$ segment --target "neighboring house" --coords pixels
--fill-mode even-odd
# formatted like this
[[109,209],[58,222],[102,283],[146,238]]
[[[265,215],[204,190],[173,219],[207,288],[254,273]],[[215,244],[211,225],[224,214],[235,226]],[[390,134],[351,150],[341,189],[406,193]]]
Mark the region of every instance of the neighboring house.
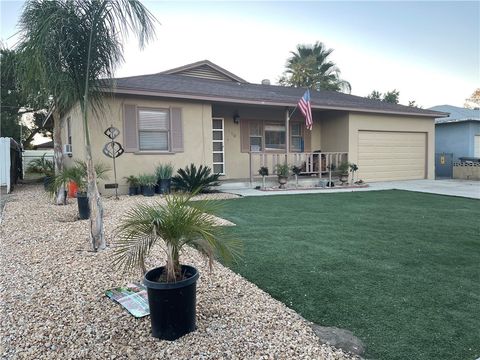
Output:
[[480,158],[480,109],[470,109],[446,105],[441,105],[430,108],[430,110],[445,112],[451,114],[447,117],[437,118],[435,121],[435,153],[453,153],[453,160],[455,161],[462,157],[475,158]]
[[[298,108],[289,120],[286,112],[292,112],[305,89],[269,85],[265,80],[262,84],[253,84],[206,60],[156,74],[113,79],[114,97],[106,98],[107,108],[100,118],[91,117],[90,122],[94,161],[111,162],[101,151],[108,139],[103,133],[110,124],[117,127],[121,133],[117,140],[124,146],[125,152],[117,161],[117,173],[122,190],[124,176],[153,171],[156,164],[170,162],[177,168],[193,163],[209,165],[216,172],[224,174],[224,179],[253,179],[261,165],[267,165],[272,173],[276,164],[283,162],[300,165],[306,175],[326,176],[328,164],[347,159],[359,166],[358,178],[370,181],[434,178],[434,118],[445,115],[438,112],[388,103],[331,91],[311,92],[313,119],[313,131],[306,130],[304,119]],[[78,105],[63,116],[63,141],[72,152],[74,158],[85,158],[80,113]]]

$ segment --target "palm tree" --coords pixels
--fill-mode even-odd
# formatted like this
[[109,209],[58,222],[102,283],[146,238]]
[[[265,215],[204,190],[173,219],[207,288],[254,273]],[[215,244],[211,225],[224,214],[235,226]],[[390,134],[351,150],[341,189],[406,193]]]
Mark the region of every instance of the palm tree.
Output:
[[190,202],[192,195],[176,194],[166,198],[166,204],[144,205],[139,205],[129,210],[117,229],[118,235],[116,247],[114,264],[129,269],[139,266],[145,274],[145,258],[155,245],[160,245],[166,255],[165,277],[164,282],[174,282],[182,279],[180,259],[181,250],[186,246],[191,246],[207,257],[211,266],[216,255],[228,261],[234,258],[239,254],[240,245],[236,240],[226,239],[222,236],[222,227],[217,225],[211,214],[218,209],[211,201]]
[[93,112],[98,115],[104,108],[105,94],[112,90],[106,88],[107,82],[100,82],[100,78],[112,78],[117,65],[123,61],[123,49],[122,42],[129,31],[138,36],[140,47],[153,38],[155,17],[137,0],[31,0],[26,3],[19,22],[21,37],[19,48],[28,55],[25,68],[33,75],[39,73],[46,88],[54,98],[56,108],[60,115],[79,102],[82,115],[83,130],[88,178],[88,194],[91,212],[90,219],[90,235],[94,251],[105,248],[103,225],[103,209],[98,190],[92,157],[89,123],[89,114]]
[[287,60],[286,69],[283,75],[280,79],[280,84],[285,86],[300,87],[306,87],[318,90],[329,90],[351,92],[351,87],[350,83],[344,80],[340,79],[340,71],[334,62],[327,60],[333,51],[333,49],[327,49],[322,42],[317,42],[313,45],[297,45],[296,52],[291,52],[292,56]]

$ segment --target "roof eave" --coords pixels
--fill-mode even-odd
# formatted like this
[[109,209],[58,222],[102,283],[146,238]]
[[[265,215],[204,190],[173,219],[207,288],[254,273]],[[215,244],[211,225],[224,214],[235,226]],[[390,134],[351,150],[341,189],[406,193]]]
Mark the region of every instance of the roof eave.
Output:
[[[183,93],[163,92],[125,88],[116,88],[112,91],[117,94],[135,95],[170,98],[207,101],[211,101],[229,103],[236,103],[250,105],[280,106],[291,107],[297,106],[297,102],[281,102],[258,100],[250,100],[235,98],[220,97],[203,95],[187,94]],[[319,105],[312,105],[312,109],[323,110],[336,110],[360,112],[388,114],[397,115],[418,116],[432,118],[438,118],[441,113],[437,112],[433,114],[413,112],[407,112],[387,110],[371,109],[352,107],[339,106]]]

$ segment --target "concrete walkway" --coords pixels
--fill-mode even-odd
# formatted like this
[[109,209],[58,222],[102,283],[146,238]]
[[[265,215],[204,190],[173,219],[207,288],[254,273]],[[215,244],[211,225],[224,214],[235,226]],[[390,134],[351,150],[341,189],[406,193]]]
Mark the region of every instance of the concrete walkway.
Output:
[[321,188],[308,190],[300,190],[270,191],[261,191],[250,188],[229,186],[229,184],[225,184],[220,187],[221,191],[232,193],[242,196],[258,196],[281,195],[297,194],[318,193],[350,192],[363,191],[386,190],[394,189],[429,193],[470,198],[476,199],[480,199],[480,181],[454,180],[448,180],[414,180],[400,181],[378,182],[370,183],[368,187],[364,188],[344,189],[340,188],[324,189]]

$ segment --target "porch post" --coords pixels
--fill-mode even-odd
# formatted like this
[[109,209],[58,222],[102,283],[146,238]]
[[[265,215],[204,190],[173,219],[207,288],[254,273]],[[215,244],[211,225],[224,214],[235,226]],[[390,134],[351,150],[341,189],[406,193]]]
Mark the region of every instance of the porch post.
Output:
[[289,130],[289,125],[290,117],[288,107],[287,107],[285,111],[285,146],[286,146],[285,150],[286,156],[285,156],[287,163],[288,161],[289,145],[290,141]]

